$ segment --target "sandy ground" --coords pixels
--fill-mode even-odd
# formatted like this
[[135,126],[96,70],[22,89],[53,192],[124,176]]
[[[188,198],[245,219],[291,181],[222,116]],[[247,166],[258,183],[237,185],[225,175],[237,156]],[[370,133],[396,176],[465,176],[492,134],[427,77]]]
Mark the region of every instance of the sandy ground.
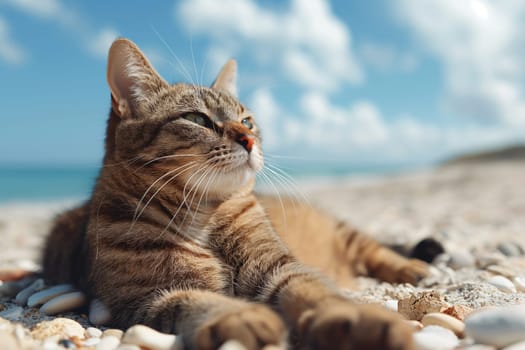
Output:
[[[434,265],[433,274],[416,286],[381,283],[368,278],[358,278],[358,291],[346,291],[351,297],[368,302],[380,302],[392,299],[402,299],[422,290],[436,290],[441,292],[447,302],[477,308],[481,306],[525,303],[525,291],[506,291],[488,282],[492,277],[498,275],[510,278],[525,277],[525,163],[496,163],[476,165],[461,165],[431,169],[406,174],[360,178],[339,179],[330,181],[299,183],[302,193],[312,203],[349,222],[385,243],[406,246],[411,246],[426,237],[433,237],[445,246],[446,252]],[[42,240],[53,215],[74,203],[56,203],[6,204],[0,206],[0,269],[16,267],[37,269],[39,252]]]

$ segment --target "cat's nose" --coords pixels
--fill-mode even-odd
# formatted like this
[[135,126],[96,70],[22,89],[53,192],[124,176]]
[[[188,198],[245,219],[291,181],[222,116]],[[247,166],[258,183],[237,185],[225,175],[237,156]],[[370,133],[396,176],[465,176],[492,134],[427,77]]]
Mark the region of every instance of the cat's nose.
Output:
[[251,152],[254,142],[255,139],[253,135],[249,135],[244,133],[238,133],[236,137],[236,142],[237,142],[245,148],[248,152],[249,153]]

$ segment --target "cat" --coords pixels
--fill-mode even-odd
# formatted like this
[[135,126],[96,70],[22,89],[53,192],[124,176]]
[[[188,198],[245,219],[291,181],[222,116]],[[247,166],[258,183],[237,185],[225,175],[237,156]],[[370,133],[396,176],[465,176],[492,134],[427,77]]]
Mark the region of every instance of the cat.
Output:
[[109,51],[107,78],[111,93],[111,107],[107,128],[103,165],[89,201],[58,216],[48,237],[43,252],[43,273],[49,283],[73,283],[91,298],[98,298],[110,309],[114,326],[125,328],[138,323],[145,324],[164,332],[181,334],[186,349],[215,349],[229,339],[236,339],[248,349],[261,349],[268,345],[288,344],[297,349],[412,349],[411,329],[398,314],[377,306],[356,304],[341,295],[336,283],[351,284],[353,275],[365,274],[392,282],[415,282],[427,274],[427,264],[401,256],[325,213],[287,198],[279,199],[252,193],[256,174],[263,166],[260,131],[253,115],[236,97],[236,62],[231,60],[227,62],[210,88],[181,83],[170,85],[160,76],[137,46],[126,38],[115,40]]

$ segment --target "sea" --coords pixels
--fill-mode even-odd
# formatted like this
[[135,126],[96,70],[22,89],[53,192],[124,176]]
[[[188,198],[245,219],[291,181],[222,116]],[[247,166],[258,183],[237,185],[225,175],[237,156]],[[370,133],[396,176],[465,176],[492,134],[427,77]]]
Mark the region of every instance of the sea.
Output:
[[[80,201],[89,197],[99,172],[100,168],[96,166],[58,166],[36,165],[0,165],[0,204],[27,202],[65,201]],[[417,164],[375,164],[371,165],[355,164],[325,164],[317,162],[303,162],[283,161],[265,171],[266,176],[261,176],[258,182],[265,183],[269,177],[276,184],[285,187],[305,181],[315,181],[319,179],[329,180],[350,177],[389,174],[413,170],[422,166]]]

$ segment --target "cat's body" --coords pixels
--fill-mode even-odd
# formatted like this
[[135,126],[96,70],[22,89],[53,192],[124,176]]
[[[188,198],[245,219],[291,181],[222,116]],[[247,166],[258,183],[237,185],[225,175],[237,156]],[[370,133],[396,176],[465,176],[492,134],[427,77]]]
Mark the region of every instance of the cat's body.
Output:
[[135,323],[144,323],[166,332],[182,333],[186,347],[193,349],[213,349],[229,338],[239,339],[249,350],[283,342],[288,330],[296,347],[323,349],[407,349],[411,347],[410,330],[396,315],[378,307],[353,304],[339,295],[337,288],[325,279],[319,271],[347,286],[355,274],[367,274],[393,282],[412,282],[426,273],[426,266],[422,263],[407,260],[336,220],[306,205],[252,194],[254,175],[262,166],[259,132],[250,112],[234,98],[235,64],[230,60],[211,88],[195,87],[182,84],[170,85],[162,80],[136,46],[121,38],[112,45],[108,67],[108,80],[112,93],[112,109],[108,125],[104,164],[89,202],[60,216],[48,239],[44,255],[44,273],[50,281],[73,283],[109,307],[115,326],[126,327]]

